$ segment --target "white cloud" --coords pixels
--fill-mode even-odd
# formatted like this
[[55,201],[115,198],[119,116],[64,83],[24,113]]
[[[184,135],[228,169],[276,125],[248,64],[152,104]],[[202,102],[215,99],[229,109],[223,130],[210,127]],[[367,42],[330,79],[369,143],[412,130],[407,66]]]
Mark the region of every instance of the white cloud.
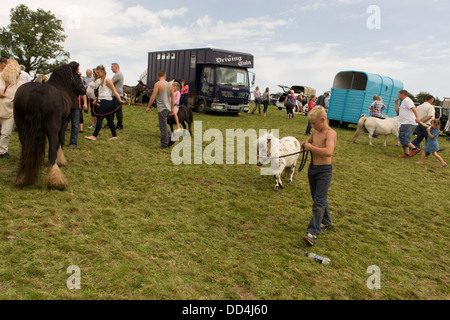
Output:
[[[43,0],[38,1],[24,0],[11,0],[9,4],[12,8],[22,2],[35,11],[38,7],[50,11],[63,21],[68,37],[64,46],[71,54],[71,58],[80,62],[83,70],[103,63],[108,69],[111,62],[120,62],[127,84],[133,85],[147,66],[147,55],[148,51],[202,47],[214,47],[252,53],[255,57],[255,69],[258,85],[276,90],[278,84],[300,84],[314,87],[320,92],[331,88],[335,74],[345,69],[365,71],[390,76],[401,80],[412,90],[427,90],[443,96],[448,91],[447,80],[450,69],[450,43],[435,29],[423,19],[413,36],[398,36],[397,25],[389,25],[387,17],[380,33],[368,33],[365,28],[353,29],[351,34],[338,32],[339,22],[352,24],[352,20],[363,19],[366,13],[361,0],[339,0],[299,1],[289,8],[281,3],[277,5],[278,11],[267,12],[268,3],[261,1],[261,7],[245,14],[218,13],[213,10],[197,11],[193,3],[185,2],[178,6],[172,3],[172,9],[165,8],[153,9],[144,3],[128,5],[126,0],[80,0],[76,2]],[[0,27],[9,24],[9,10],[1,10],[0,15]],[[316,23],[318,14],[334,18],[333,22],[326,20]]]

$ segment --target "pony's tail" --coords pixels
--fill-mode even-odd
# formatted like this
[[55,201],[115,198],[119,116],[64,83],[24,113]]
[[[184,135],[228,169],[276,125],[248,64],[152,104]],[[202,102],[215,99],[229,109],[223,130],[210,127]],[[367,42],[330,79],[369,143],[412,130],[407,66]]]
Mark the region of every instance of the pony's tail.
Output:
[[358,122],[357,127],[357,129],[353,138],[353,143],[357,143],[356,142],[360,134],[364,132],[365,128],[365,122],[367,119],[364,114],[363,114]]
[[27,105],[20,109],[25,110],[25,113],[17,123],[18,125],[19,135],[22,145],[22,150],[18,174],[16,176],[13,180],[13,184],[17,186],[25,186],[35,183],[38,179],[38,175],[41,168],[44,164],[45,148],[46,138],[42,111],[41,106],[33,105],[32,101],[40,101],[34,98],[32,92],[26,103]]

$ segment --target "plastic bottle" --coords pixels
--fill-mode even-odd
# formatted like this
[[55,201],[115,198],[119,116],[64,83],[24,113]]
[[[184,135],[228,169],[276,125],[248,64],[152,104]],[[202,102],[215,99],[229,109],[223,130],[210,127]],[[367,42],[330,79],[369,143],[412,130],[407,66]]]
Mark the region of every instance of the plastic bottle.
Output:
[[325,265],[329,264],[332,261],[328,258],[326,258],[318,255],[314,253],[310,253],[306,252],[306,256],[309,258],[314,260],[315,261]]

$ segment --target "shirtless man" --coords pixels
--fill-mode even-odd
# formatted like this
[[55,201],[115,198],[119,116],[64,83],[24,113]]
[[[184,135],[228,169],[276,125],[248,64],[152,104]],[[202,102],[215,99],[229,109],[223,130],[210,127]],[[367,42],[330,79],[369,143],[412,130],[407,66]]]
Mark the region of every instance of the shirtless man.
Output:
[[308,176],[312,198],[314,202],[312,210],[313,215],[307,229],[307,233],[303,240],[309,245],[314,246],[321,230],[326,230],[332,228],[332,220],[329,208],[327,202],[327,194],[330,184],[332,176],[332,158],[337,141],[337,137],[336,132],[329,127],[327,121],[327,114],[325,108],[321,106],[317,106],[308,113],[308,119],[314,129],[310,137],[304,142],[302,142],[302,148],[307,151],[311,151],[312,155],[311,163],[308,172]]
[[174,106],[175,97],[174,96],[174,90],[171,84],[166,81],[166,72],[162,70],[158,74],[159,81],[155,83],[152,95],[148,104],[146,111],[147,113],[150,112],[150,108],[153,103],[156,99],[158,114],[159,125],[161,134],[161,145],[155,148],[160,149],[166,149],[174,143],[174,142],[170,140],[170,135],[167,123],[169,115]]

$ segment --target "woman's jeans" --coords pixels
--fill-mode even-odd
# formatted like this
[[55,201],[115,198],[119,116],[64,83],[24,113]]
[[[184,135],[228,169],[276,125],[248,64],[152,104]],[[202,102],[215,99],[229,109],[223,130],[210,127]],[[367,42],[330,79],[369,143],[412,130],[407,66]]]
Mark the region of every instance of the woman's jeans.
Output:
[[110,113],[114,110],[114,101],[112,100],[101,100],[100,103],[98,110],[97,122],[95,130],[93,134],[93,136],[97,137],[102,127],[103,120],[105,117],[110,128],[112,136],[115,137],[117,136],[116,132],[116,128],[113,119],[113,114]]
[[261,99],[260,98],[256,98],[255,101],[255,106],[253,110],[252,111],[253,114],[258,107],[258,109],[259,115],[261,112],[260,107],[261,103]]

